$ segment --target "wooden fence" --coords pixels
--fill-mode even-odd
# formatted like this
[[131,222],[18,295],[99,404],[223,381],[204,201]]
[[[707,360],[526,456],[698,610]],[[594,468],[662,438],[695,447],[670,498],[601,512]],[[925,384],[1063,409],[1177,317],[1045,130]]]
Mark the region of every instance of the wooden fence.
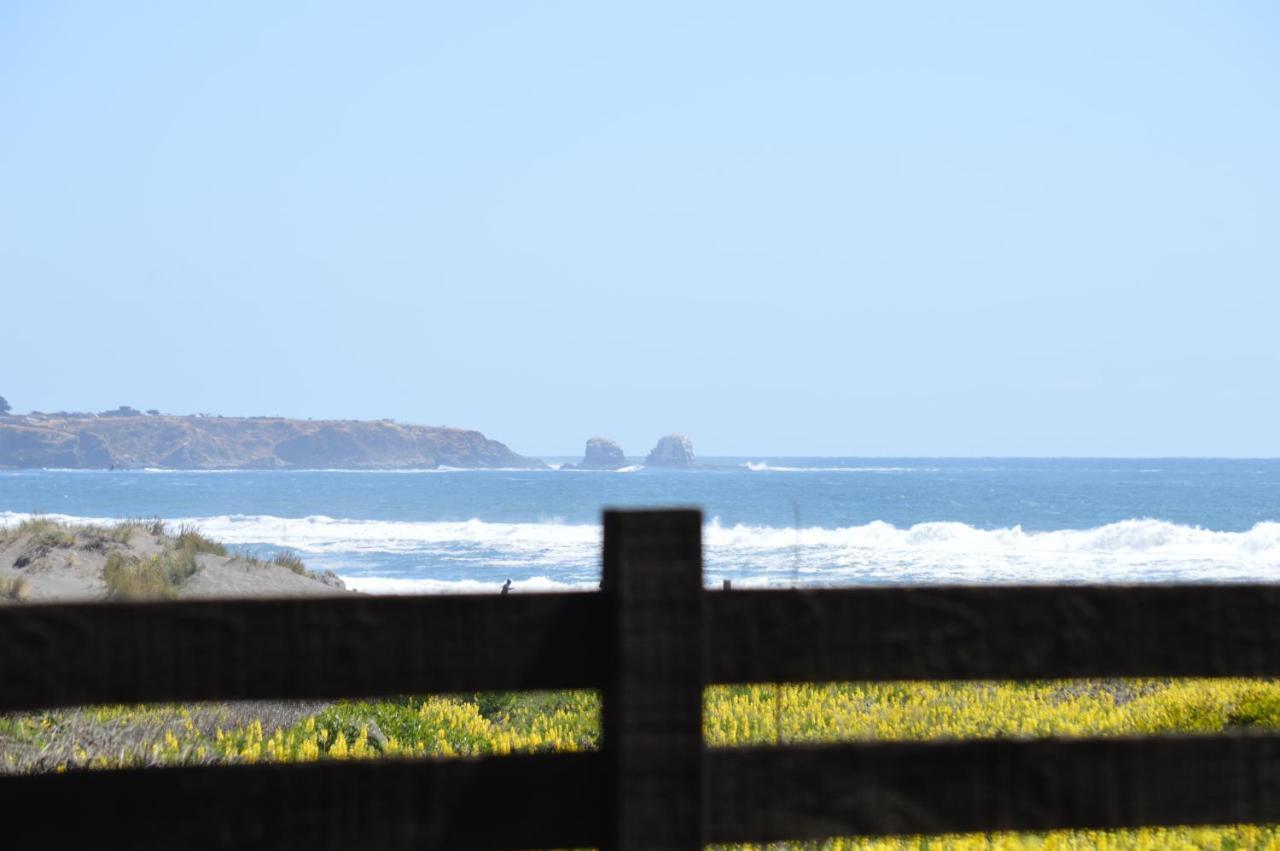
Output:
[[0,712],[107,702],[332,698],[491,690],[592,688],[603,695],[603,746],[601,752],[442,760],[403,760],[94,771],[0,778],[0,836],[6,847],[371,849],[548,847],[667,848],[850,835],[1280,821],[1280,734],[873,743],[706,749],[700,728],[703,688],[712,683],[1280,675],[1280,586],[931,587],[709,592],[703,589],[698,511],[606,512],[602,593],[16,606],[0,607]]

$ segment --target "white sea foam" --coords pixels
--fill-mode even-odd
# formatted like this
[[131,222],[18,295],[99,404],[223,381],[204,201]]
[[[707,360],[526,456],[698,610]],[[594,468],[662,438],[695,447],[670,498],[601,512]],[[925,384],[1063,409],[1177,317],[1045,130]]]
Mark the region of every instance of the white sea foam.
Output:
[[[495,593],[500,591],[501,583],[493,581],[468,580],[445,580],[422,578],[386,577],[339,574],[348,588],[366,593],[411,595],[416,594],[454,594]],[[557,581],[546,576],[536,576],[523,580],[513,580],[511,587],[512,593],[597,590],[596,581],[574,582]]]
[[[881,521],[838,528],[725,525],[713,519],[703,528],[709,583],[726,577],[747,585],[969,582],[1198,581],[1280,581],[1280,522],[1261,522],[1245,532],[1218,531],[1150,519],[1128,520],[1088,529],[1029,531],[1018,526],[987,530],[956,522],[931,522],[900,528]],[[396,521],[341,519],[322,516],[291,518],[256,515],[174,518],[172,524],[192,523],[212,538],[237,546],[275,546],[292,548],[346,575],[358,563],[356,586],[394,572],[397,582],[418,582],[420,591],[433,589],[432,565],[476,570],[476,577],[516,568],[543,573],[550,581],[578,583],[598,571],[602,529],[596,523],[452,521]],[[14,525],[30,515],[0,512],[0,526]],[[54,515],[52,519],[110,524],[112,518],[77,518]],[[382,559],[399,559],[396,571],[380,571]],[[405,579],[405,558],[423,573]],[[477,586],[492,589],[495,580],[477,580]]]
[[232,469],[176,469],[147,467],[140,469],[119,469],[101,472],[124,473],[138,473],[172,475],[226,475],[240,473],[245,471]]
[[775,465],[765,462],[757,462],[749,461],[740,466],[754,472],[785,472],[804,473],[827,472],[882,473],[927,472],[940,472],[940,468],[932,467],[872,466],[789,466]]
[[176,522],[193,523],[211,538],[235,545],[267,544],[295,549],[305,553],[433,553],[462,557],[481,549],[487,557],[523,558],[529,564],[576,564],[597,554],[602,534],[599,525],[551,523],[500,523],[477,520],[457,521],[393,521],[336,519],[324,516],[290,518],[256,515],[231,515],[205,518],[184,518]]
[[1017,527],[986,530],[955,522],[924,523],[903,529],[881,522],[837,529],[809,528],[798,530],[739,526],[725,528],[713,523],[705,532],[709,562],[714,566],[717,553],[734,553],[760,583],[955,582],[1215,581],[1272,581],[1280,579],[1280,522],[1259,523],[1246,532],[1220,532],[1154,520],[1130,520],[1089,529],[1030,532]]

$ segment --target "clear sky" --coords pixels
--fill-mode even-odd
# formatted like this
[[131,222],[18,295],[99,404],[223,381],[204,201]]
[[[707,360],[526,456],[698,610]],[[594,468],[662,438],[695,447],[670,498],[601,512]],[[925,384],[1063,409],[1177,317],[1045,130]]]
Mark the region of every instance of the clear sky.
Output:
[[642,455],[662,432],[686,431],[701,454],[902,455],[1280,455],[1280,6],[1272,2],[910,3],[46,3],[0,4],[0,391],[18,411],[134,407],[182,412],[394,419],[475,427],[527,454],[575,453],[596,433]]

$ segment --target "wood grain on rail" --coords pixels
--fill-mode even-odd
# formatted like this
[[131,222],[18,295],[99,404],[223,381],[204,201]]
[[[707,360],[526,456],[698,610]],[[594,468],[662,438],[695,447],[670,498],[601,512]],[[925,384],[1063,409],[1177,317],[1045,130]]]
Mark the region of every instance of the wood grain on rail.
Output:
[[706,600],[707,680],[715,683],[916,680],[1033,679],[1108,677],[1149,677],[1280,676],[1280,585],[1142,585],[1136,586],[998,586],[909,587],[709,593]]
[[593,687],[603,679],[607,665],[602,641],[605,625],[600,594],[502,595],[479,596],[417,597],[371,597],[0,606],[0,711],[87,704],[156,701],[369,697],[411,693]]

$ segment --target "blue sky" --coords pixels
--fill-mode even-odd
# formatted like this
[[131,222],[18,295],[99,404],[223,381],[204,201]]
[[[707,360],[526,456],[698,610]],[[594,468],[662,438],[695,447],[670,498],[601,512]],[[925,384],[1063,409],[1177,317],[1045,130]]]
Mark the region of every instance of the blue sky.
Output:
[[1280,455],[1280,13],[1274,3],[903,3],[173,4],[29,2],[0,8],[0,390],[18,410],[103,409],[123,404],[169,411],[395,419],[476,427],[528,454],[576,453],[591,434],[612,436],[640,455],[664,432],[684,430],[702,454],[915,455]]

